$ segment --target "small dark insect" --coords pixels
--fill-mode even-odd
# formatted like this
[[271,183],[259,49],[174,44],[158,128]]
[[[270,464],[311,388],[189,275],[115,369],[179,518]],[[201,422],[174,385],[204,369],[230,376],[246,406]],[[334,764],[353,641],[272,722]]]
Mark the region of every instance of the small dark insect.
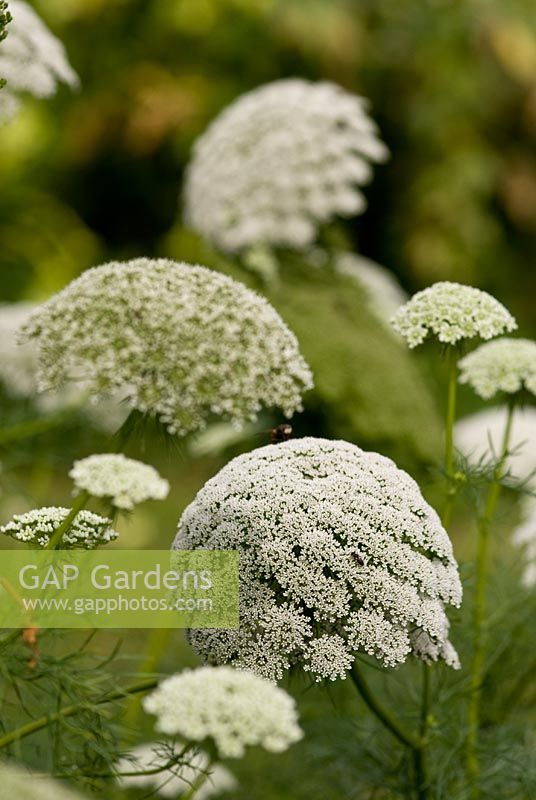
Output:
[[293,432],[292,426],[287,423],[283,423],[274,428],[270,432],[270,440],[272,444],[276,444],[284,442],[292,438]]
[[351,556],[354,561],[361,566],[364,566],[364,562],[362,558],[357,554],[355,553],[354,552]]

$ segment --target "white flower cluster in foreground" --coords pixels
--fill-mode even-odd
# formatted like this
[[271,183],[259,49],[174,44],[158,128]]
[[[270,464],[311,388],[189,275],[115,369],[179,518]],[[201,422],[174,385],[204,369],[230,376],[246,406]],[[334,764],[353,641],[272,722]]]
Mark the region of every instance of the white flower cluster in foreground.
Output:
[[301,739],[303,734],[298,724],[296,705],[293,699],[284,691],[263,678],[250,672],[239,671],[227,666],[213,667],[206,666],[193,670],[187,670],[164,680],[143,702],[144,710],[157,716],[157,730],[167,735],[178,736],[187,742],[201,742],[207,739],[212,740],[221,758],[241,758],[247,746],[260,746],[271,752],[283,752],[292,744]]
[[129,510],[148,499],[166,499],[170,489],[168,481],[161,478],[156,469],[151,466],[119,454],[95,454],[75,462],[69,474],[78,490],[87,492],[92,496],[111,499],[112,504],[117,508]]
[[[456,423],[454,437],[456,446],[471,463],[477,464],[481,461],[496,461],[500,456],[507,418],[507,407],[503,406],[486,409],[461,419]],[[536,474],[536,409],[528,407],[517,408],[513,418],[508,457],[506,467],[511,477],[519,481],[535,480]]]
[[524,389],[536,396],[536,342],[525,339],[504,338],[482,345],[459,361],[460,371],[460,383],[469,384],[478,395],[484,399],[489,399],[499,392],[514,394]]
[[[46,547],[52,535],[66,518],[71,509],[60,507],[44,507],[14,516],[10,522],[0,528],[0,532],[22,542],[37,544],[42,547]],[[111,520],[86,510],[82,510],[78,513],[70,529],[63,537],[61,544],[64,549],[73,548],[93,549],[114,540],[118,537],[118,533],[111,528]]]
[[299,351],[297,340],[270,304],[263,298],[236,281],[206,268],[162,259],[154,260],[142,258],[128,262],[108,264],[88,270],[47,302],[26,326],[26,337],[36,340],[39,347],[39,380],[42,389],[59,387],[69,379],[81,382],[92,394],[108,396],[116,391],[128,392],[130,406],[158,417],[171,433],[184,434],[203,427],[209,417],[216,414],[239,424],[254,418],[263,406],[280,408],[288,416],[301,407],[301,393],[313,385],[310,371]]
[[400,285],[391,271],[369,259],[351,252],[339,252],[335,258],[335,268],[337,272],[350,278],[360,285],[366,297],[368,304],[375,315],[384,322],[389,320],[392,316],[409,298]]
[[62,82],[75,88],[78,84],[78,78],[69,63],[63,45],[48,29],[30,5],[22,0],[10,0],[8,6],[13,19],[8,27],[8,34],[0,47],[0,75],[7,80],[7,85],[0,93],[0,122],[13,116],[19,106],[18,93],[27,92],[38,98],[45,98],[54,95],[58,84]]
[[[149,789],[154,793],[171,800],[176,800],[190,791],[192,787],[200,784],[195,793],[195,800],[207,800],[222,793],[234,790],[238,784],[231,772],[219,764],[210,765],[208,756],[203,751],[199,751],[192,756],[187,756],[189,764],[181,764],[150,775],[130,775],[118,778],[119,782],[124,788]],[[127,773],[136,771],[145,772],[165,767],[169,760],[169,755],[158,743],[140,745],[115,765],[118,773]],[[180,747],[175,747],[175,755],[180,754]]]
[[435,337],[442,343],[453,345],[460,341],[477,337],[489,339],[517,328],[516,321],[503,305],[489,294],[473,287],[451,282],[438,282],[414,295],[394,316],[391,321],[394,328],[406,341],[410,348],[420,345],[430,336]]
[[328,82],[314,83],[301,79],[285,79],[262,86],[240,97],[223,111],[196,142],[192,161],[186,174],[185,197],[185,215],[188,224],[225,251],[238,251],[258,243],[302,249],[315,240],[317,227],[338,215],[351,216],[362,212],[367,204],[357,186],[368,183],[372,173],[369,162],[381,162],[387,158],[388,150],[378,137],[376,126],[367,113],[366,101]]
[[521,524],[513,531],[512,542],[519,547],[523,548],[523,552],[525,564],[522,579],[526,588],[531,589],[536,585],[536,498],[533,494],[524,499]]
[[396,666],[412,652],[424,661],[442,659],[458,668],[458,658],[448,639],[449,626],[443,604],[460,605],[462,590],[450,540],[434,510],[425,502],[415,481],[389,459],[342,441],[306,438],[263,447],[235,458],[204,486],[182,516],[174,546],[178,549],[237,549],[240,553],[241,587],[241,625],[239,630],[191,630],[190,640],[197,651],[215,663],[229,662],[279,680],[286,669],[298,664],[317,679],[345,677],[359,651],[375,656],[384,666]]
[[24,768],[10,763],[0,762],[0,785],[2,789],[2,796],[11,800],[82,800],[82,795],[64,783],[60,783],[47,777],[33,774]]

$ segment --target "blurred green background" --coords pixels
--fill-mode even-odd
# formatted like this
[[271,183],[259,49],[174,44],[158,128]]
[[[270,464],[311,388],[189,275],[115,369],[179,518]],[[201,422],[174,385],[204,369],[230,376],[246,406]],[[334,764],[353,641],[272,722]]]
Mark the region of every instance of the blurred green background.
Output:
[[[392,154],[365,191],[369,204],[365,215],[340,225],[353,249],[389,268],[409,294],[441,278],[473,284],[496,295],[517,317],[522,336],[536,337],[536,15],[533,0],[240,0],[35,0],[32,4],[65,45],[82,85],[78,94],[64,88],[49,102],[26,98],[16,120],[0,129],[0,302],[44,299],[86,268],[110,260],[145,255],[200,261],[254,285],[256,279],[199,242],[181,227],[181,181],[195,139],[219,111],[242,92],[278,78],[292,76],[331,80],[370,99],[372,113]],[[433,497],[431,466],[440,458],[443,370],[436,349],[409,355],[366,308],[356,288],[298,270],[270,298],[294,330],[317,375],[317,391],[307,399],[305,414],[295,421],[297,433],[340,436],[391,455],[418,477]],[[341,687],[330,697],[298,687],[312,741],[281,759],[263,756],[242,771],[243,798],[393,798],[401,795],[377,786],[395,784],[400,761],[393,755],[392,775],[370,766],[385,752],[385,740],[376,741]],[[1,519],[37,505],[69,503],[71,487],[66,475],[74,459],[108,448],[108,437],[75,415],[60,426],[13,447],[2,447]],[[268,442],[267,430],[278,420],[267,414],[256,428],[223,454],[193,458],[191,442],[160,446],[149,437],[133,442],[129,453],[154,464],[173,484],[166,502],[144,506],[119,528],[126,534],[117,546],[167,548],[181,511],[202,484],[235,452]],[[0,402],[3,426],[31,418],[36,409],[6,396]],[[173,671],[194,659],[178,633],[165,651],[164,667]],[[406,701],[403,675],[393,678],[385,690]],[[468,391],[461,390],[461,412],[479,407]],[[137,634],[124,645],[129,660],[142,648]],[[462,530],[457,539],[458,555],[472,551]],[[326,734],[338,739],[338,758],[325,746]],[[356,753],[368,761],[368,778],[359,775]],[[440,672],[438,687],[448,701],[450,689]],[[359,751],[347,751],[364,724]],[[496,797],[523,797],[500,788]],[[498,596],[511,596],[503,585]]]
[[64,89],[51,103],[27,100],[17,122],[2,129],[0,220],[2,297],[13,299],[23,294],[38,296],[57,288],[82,269],[110,258],[168,253],[170,235],[179,218],[181,177],[194,139],[221,108],[245,90],[286,75],[331,80],[371,99],[371,110],[393,155],[368,189],[369,211],[347,227],[360,252],[390,267],[411,291],[441,278],[470,282],[493,291],[533,329],[532,301],[536,222],[536,16],[532,0],[457,0],[171,0],[35,0],[34,6],[64,43],[83,86],[77,96]]

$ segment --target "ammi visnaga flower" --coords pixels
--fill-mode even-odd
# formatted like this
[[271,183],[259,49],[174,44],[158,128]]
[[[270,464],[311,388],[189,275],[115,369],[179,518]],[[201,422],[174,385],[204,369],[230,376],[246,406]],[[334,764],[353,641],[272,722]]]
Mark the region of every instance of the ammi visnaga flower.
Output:
[[187,670],[164,680],[143,702],[144,710],[157,716],[156,730],[171,736],[177,736],[187,742],[200,742],[211,740],[221,758],[240,758],[248,746],[259,746],[271,752],[283,752],[292,744],[301,739],[303,734],[298,724],[296,705],[293,699],[283,690],[261,677],[250,672],[236,670],[229,666],[211,667],[207,666],[191,670]]
[[142,258],[123,263],[115,262],[88,270],[45,304],[26,326],[26,337],[38,343],[38,373],[41,389],[55,388],[72,379],[97,396],[109,396],[118,391],[127,394],[129,406],[158,418],[171,433],[184,434],[203,427],[214,414],[238,424],[254,419],[263,406],[280,408],[287,417],[301,408],[301,394],[313,385],[310,371],[300,353],[297,340],[270,304],[240,283],[206,268],[163,259],[154,260]]
[[378,137],[376,126],[367,113],[366,101],[328,82],[314,83],[301,79],[285,79],[262,86],[240,97],[221,113],[195,144],[193,159],[187,170],[185,190],[185,215],[187,223],[224,251],[238,251],[259,243],[301,249],[314,241],[318,227],[337,216],[352,216],[363,211],[366,205],[364,197],[357,187],[369,181],[373,174],[369,162],[385,161],[388,150]]
[[515,394],[524,390],[536,396],[536,342],[525,339],[502,338],[496,341],[482,345],[462,359],[459,364],[461,372],[460,377],[460,383],[470,385],[477,394],[484,399],[489,399],[498,393]]
[[420,345],[428,338],[435,338],[445,344],[454,345],[461,341],[476,338],[489,339],[517,328],[516,321],[503,305],[488,293],[473,287],[451,282],[438,282],[414,295],[393,317],[391,322],[396,332],[404,338],[410,348]]
[[305,438],[253,450],[234,459],[203,487],[182,516],[174,546],[178,549],[235,549],[240,552],[241,622],[239,630],[191,630],[190,640],[196,650],[213,663],[228,662],[278,680],[287,669],[298,665],[318,679],[345,677],[359,651],[375,656],[384,666],[394,666],[404,661],[410,653],[425,661],[443,660],[457,668],[458,658],[448,639],[449,624],[444,609],[445,604],[460,605],[462,590],[451,543],[435,511],[425,502],[415,481],[389,459],[342,441]]
[[26,92],[39,98],[45,98],[54,95],[58,84],[62,82],[74,87],[78,85],[78,77],[70,65],[62,43],[51,33],[31,6],[22,0],[9,0],[9,9],[12,19],[8,27],[8,35],[0,47],[0,76],[7,81],[7,85],[0,93],[0,122],[11,117],[16,111],[19,105],[18,96],[20,92]]
[[95,454],[75,462],[69,474],[78,490],[87,492],[94,497],[109,498],[116,508],[129,510],[148,499],[165,499],[169,492],[169,482],[161,478],[153,467],[120,454]]
[[[0,527],[0,532],[22,542],[35,544],[46,548],[52,535],[70,513],[70,509],[61,507],[45,507],[32,510],[23,514],[13,516],[12,520],[5,525]],[[119,535],[111,526],[111,520],[86,510],[82,510],[78,513],[69,529],[62,538],[61,545],[63,549],[77,548],[88,549],[93,549],[116,539]]]

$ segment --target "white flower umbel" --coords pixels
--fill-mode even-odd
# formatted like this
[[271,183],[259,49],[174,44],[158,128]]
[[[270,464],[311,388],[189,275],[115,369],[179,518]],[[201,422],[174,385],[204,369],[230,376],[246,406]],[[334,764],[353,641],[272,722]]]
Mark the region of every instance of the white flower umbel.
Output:
[[9,798],[9,800],[83,800],[82,795],[64,783],[60,783],[50,778],[35,774],[23,767],[10,763],[0,762],[0,784],[3,798]]
[[54,95],[60,82],[75,88],[79,82],[76,74],[70,65],[63,45],[48,29],[30,5],[22,0],[10,0],[9,8],[12,18],[5,41],[0,45],[0,75],[7,80],[7,84],[0,94],[0,122],[4,119],[11,117],[17,109],[19,93],[26,92],[38,98],[45,98]]
[[156,469],[139,461],[128,458],[121,454],[96,454],[75,462],[69,474],[78,490],[87,492],[94,497],[109,498],[116,508],[129,510],[148,499],[166,499],[170,489],[168,481],[161,478]]
[[195,144],[194,155],[186,173],[185,196],[185,216],[188,224],[225,251],[238,251],[259,243],[301,249],[314,241],[318,227],[337,216],[352,216],[362,212],[366,204],[362,194],[357,187],[368,182],[372,173],[369,162],[381,162],[387,158],[388,150],[378,137],[376,126],[368,115],[366,101],[328,82],[314,83],[301,79],[285,79],[262,86],[240,97],[222,112]]
[[[462,418],[455,425],[454,438],[456,446],[465,457],[473,464],[496,461],[500,454],[507,418],[507,406],[490,408]],[[536,477],[536,409],[528,407],[519,407],[513,418],[508,457],[505,466],[508,473],[513,479],[524,482],[530,480],[533,485]]]
[[[0,532],[22,542],[36,544],[45,548],[48,544],[51,536],[69,514],[70,509],[61,507],[44,507],[14,516],[10,522],[0,528]],[[82,510],[77,515],[68,531],[62,538],[61,545],[63,549],[78,548],[90,550],[114,540],[118,537],[118,533],[111,528],[111,520],[86,510]]]
[[479,396],[486,400],[501,392],[508,394],[515,394],[524,389],[536,396],[536,342],[524,339],[503,338],[493,342],[486,343],[467,355],[459,362],[460,370],[460,383],[470,385]]
[[385,322],[408,300],[408,296],[402,288],[391,271],[371,260],[351,252],[339,252],[335,258],[335,268],[338,273],[354,280],[361,286],[369,306],[378,318]]
[[[216,663],[230,662],[274,679],[281,678],[285,670],[297,664],[318,679],[345,677],[358,651],[374,655],[384,666],[396,666],[412,652],[425,660],[444,658],[455,668],[459,662],[447,639],[449,626],[443,604],[460,605],[462,590],[451,543],[435,511],[425,502],[415,481],[389,459],[342,441],[305,438],[263,447],[235,458],[204,486],[182,516],[174,548],[240,551],[241,588],[241,625],[239,630],[191,630],[190,639],[197,652]],[[421,630],[432,642],[428,648],[414,647],[412,637]]]
[[513,531],[512,541],[515,545],[523,549],[524,565],[522,580],[526,588],[531,589],[536,585],[536,498],[533,494],[525,497],[523,503],[521,521],[517,528]]
[[516,321],[503,305],[489,294],[473,287],[451,282],[438,282],[414,295],[394,316],[391,321],[394,328],[406,341],[410,348],[420,345],[429,337],[438,339],[441,343],[454,345],[461,341],[475,338],[490,339],[503,333],[515,330],[517,326]]
[[302,732],[298,724],[295,702],[287,693],[270,682],[250,672],[236,670],[228,666],[213,667],[207,666],[192,670],[186,670],[163,681],[156,690],[144,699],[143,706],[146,712],[157,715],[157,730],[167,735],[179,737],[187,742],[200,742],[211,740],[221,758],[241,758],[248,746],[259,746],[271,752],[283,752],[292,744],[302,738]]
[[[180,764],[151,775],[130,775],[117,778],[119,782],[125,789],[150,789],[157,795],[175,800],[186,794],[199,782],[199,786],[194,793],[195,800],[207,800],[224,792],[233,791],[238,785],[231,772],[219,764],[211,765],[207,754],[198,750],[193,756],[186,755],[187,764]],[[169,760],[169,752],[156,743],[139,745],[131,753],[116,764],[117,773],[138,771],[142,773],[165,767]],[[181,748],[176,746],[174,754],[179,755]]]
[[206,268],[162,259],[154,260],[143,258],[124,263],[112,263],[88,270],[45,304],[26,327],[27,338],[35,339],[39,348],[39,379],[42,388],[55,388],[70,379],[83,383],[93,395],[109,395],[116,391],[128,392],[130,405],[159,418],[171,433],[184,434],[203,427],[211,416],[221,416],[239,424],[255,418],[263,406],[280,408],[288,417],[301,407],[301,394],[312,385],[311,373],[299,351],[297,340],[268,302],[238,282]]

